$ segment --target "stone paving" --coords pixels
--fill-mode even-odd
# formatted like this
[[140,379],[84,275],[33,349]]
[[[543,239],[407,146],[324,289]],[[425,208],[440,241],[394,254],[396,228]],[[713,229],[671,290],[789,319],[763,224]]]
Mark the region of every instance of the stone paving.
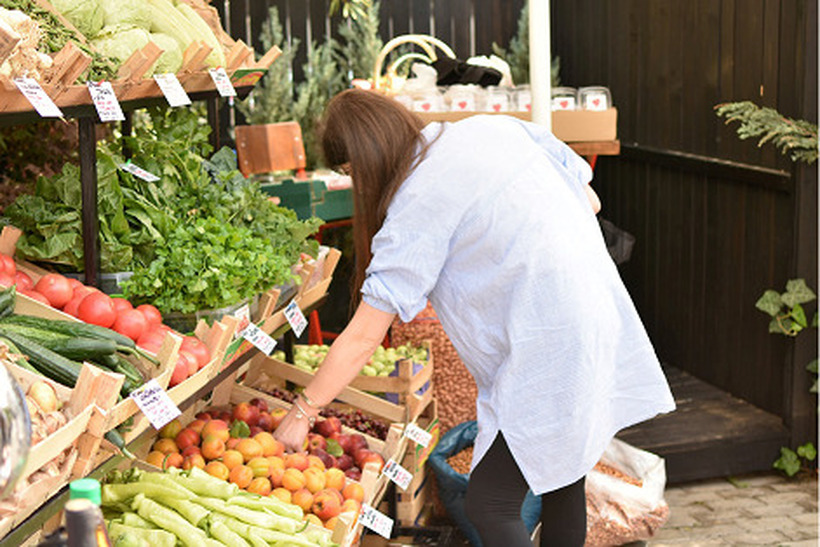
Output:
[[665,498],[670,507],[670,517],[665,525],[647,545],[651,547],[675,546],[762,545],[800,547],[818,546],[818,478],[788,479],[774,472],[726,479],[718,479],[667,487]]

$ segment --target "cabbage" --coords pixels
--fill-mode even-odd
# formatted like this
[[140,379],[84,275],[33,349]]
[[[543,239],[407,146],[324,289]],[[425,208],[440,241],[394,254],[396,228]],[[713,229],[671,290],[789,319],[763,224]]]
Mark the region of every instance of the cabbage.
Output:
[[144,0],[98,0],[102,11],[104,15],[104,25],[108,27],[116,25],[124,25],[133,26],[149,30],[151,25],[152,14]]
[[104,24],[103,12],[100,6],[99,0],[52,0],[51,4],[63,15],[85,36],[89,38],[96,36],[99,31],[103,28]]
[[142,28],[123,26],[105,27],[96,38],[91,41],[91,44],[101,53],[109,57],[114,58],[122,62],[126,61],[134,52],[142,48],[149,43],[151,39],[149,32]]
[[168,34],[162,33],[151,33],[150,38],[163,52],[153,68],[153,72],[158,74],[170,72],[175,74],[182,67],[183,59],[183,53],[176,39]]

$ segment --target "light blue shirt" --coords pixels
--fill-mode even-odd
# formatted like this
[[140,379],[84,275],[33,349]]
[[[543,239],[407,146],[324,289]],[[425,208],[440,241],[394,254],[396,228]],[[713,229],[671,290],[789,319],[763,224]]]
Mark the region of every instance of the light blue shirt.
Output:
[[605,245],[602,234],[583,187],[592,177],[587,163],[542,127],[505,116],[475,116],[453,124],[428,124],[423,136],[433,143],[426,156],[396,192],[383,225],[372,241],[373,255],[362,290],[364,302],[409,322],[430,300],[446,332],[478,386],[478,432],[472,465],[480,461],[500,429],[531,489],[538,494],[573,483],[593,468],[616,431],[675,408],[673,398],[644,328]]

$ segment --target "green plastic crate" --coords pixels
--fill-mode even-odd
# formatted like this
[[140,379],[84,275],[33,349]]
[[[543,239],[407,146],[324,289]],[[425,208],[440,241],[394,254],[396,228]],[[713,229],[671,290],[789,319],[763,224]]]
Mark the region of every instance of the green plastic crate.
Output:
[[349,218],[353,215],[352,189],[328,190],[324,181],[318,180],[296,181],[288,178],[279,182],[261,184],[262,190],[269,195],[278,197],[282,206],[293,209],[296,213],[298,218],[303,220],[312,217],[317,217],[327,221]]

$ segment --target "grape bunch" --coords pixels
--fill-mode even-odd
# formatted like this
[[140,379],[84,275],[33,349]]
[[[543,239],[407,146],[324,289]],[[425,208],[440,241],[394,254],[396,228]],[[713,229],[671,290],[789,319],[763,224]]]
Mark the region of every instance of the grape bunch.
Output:
[[382,420],[364,414],[361,410],[355,409],[348,409],[326,408],[321,411],[321,415],[325,417],[334,416],[340,419],[341,423],[346,426],[373,437],[383,440],[387,438],[389,428],[389,424]]

